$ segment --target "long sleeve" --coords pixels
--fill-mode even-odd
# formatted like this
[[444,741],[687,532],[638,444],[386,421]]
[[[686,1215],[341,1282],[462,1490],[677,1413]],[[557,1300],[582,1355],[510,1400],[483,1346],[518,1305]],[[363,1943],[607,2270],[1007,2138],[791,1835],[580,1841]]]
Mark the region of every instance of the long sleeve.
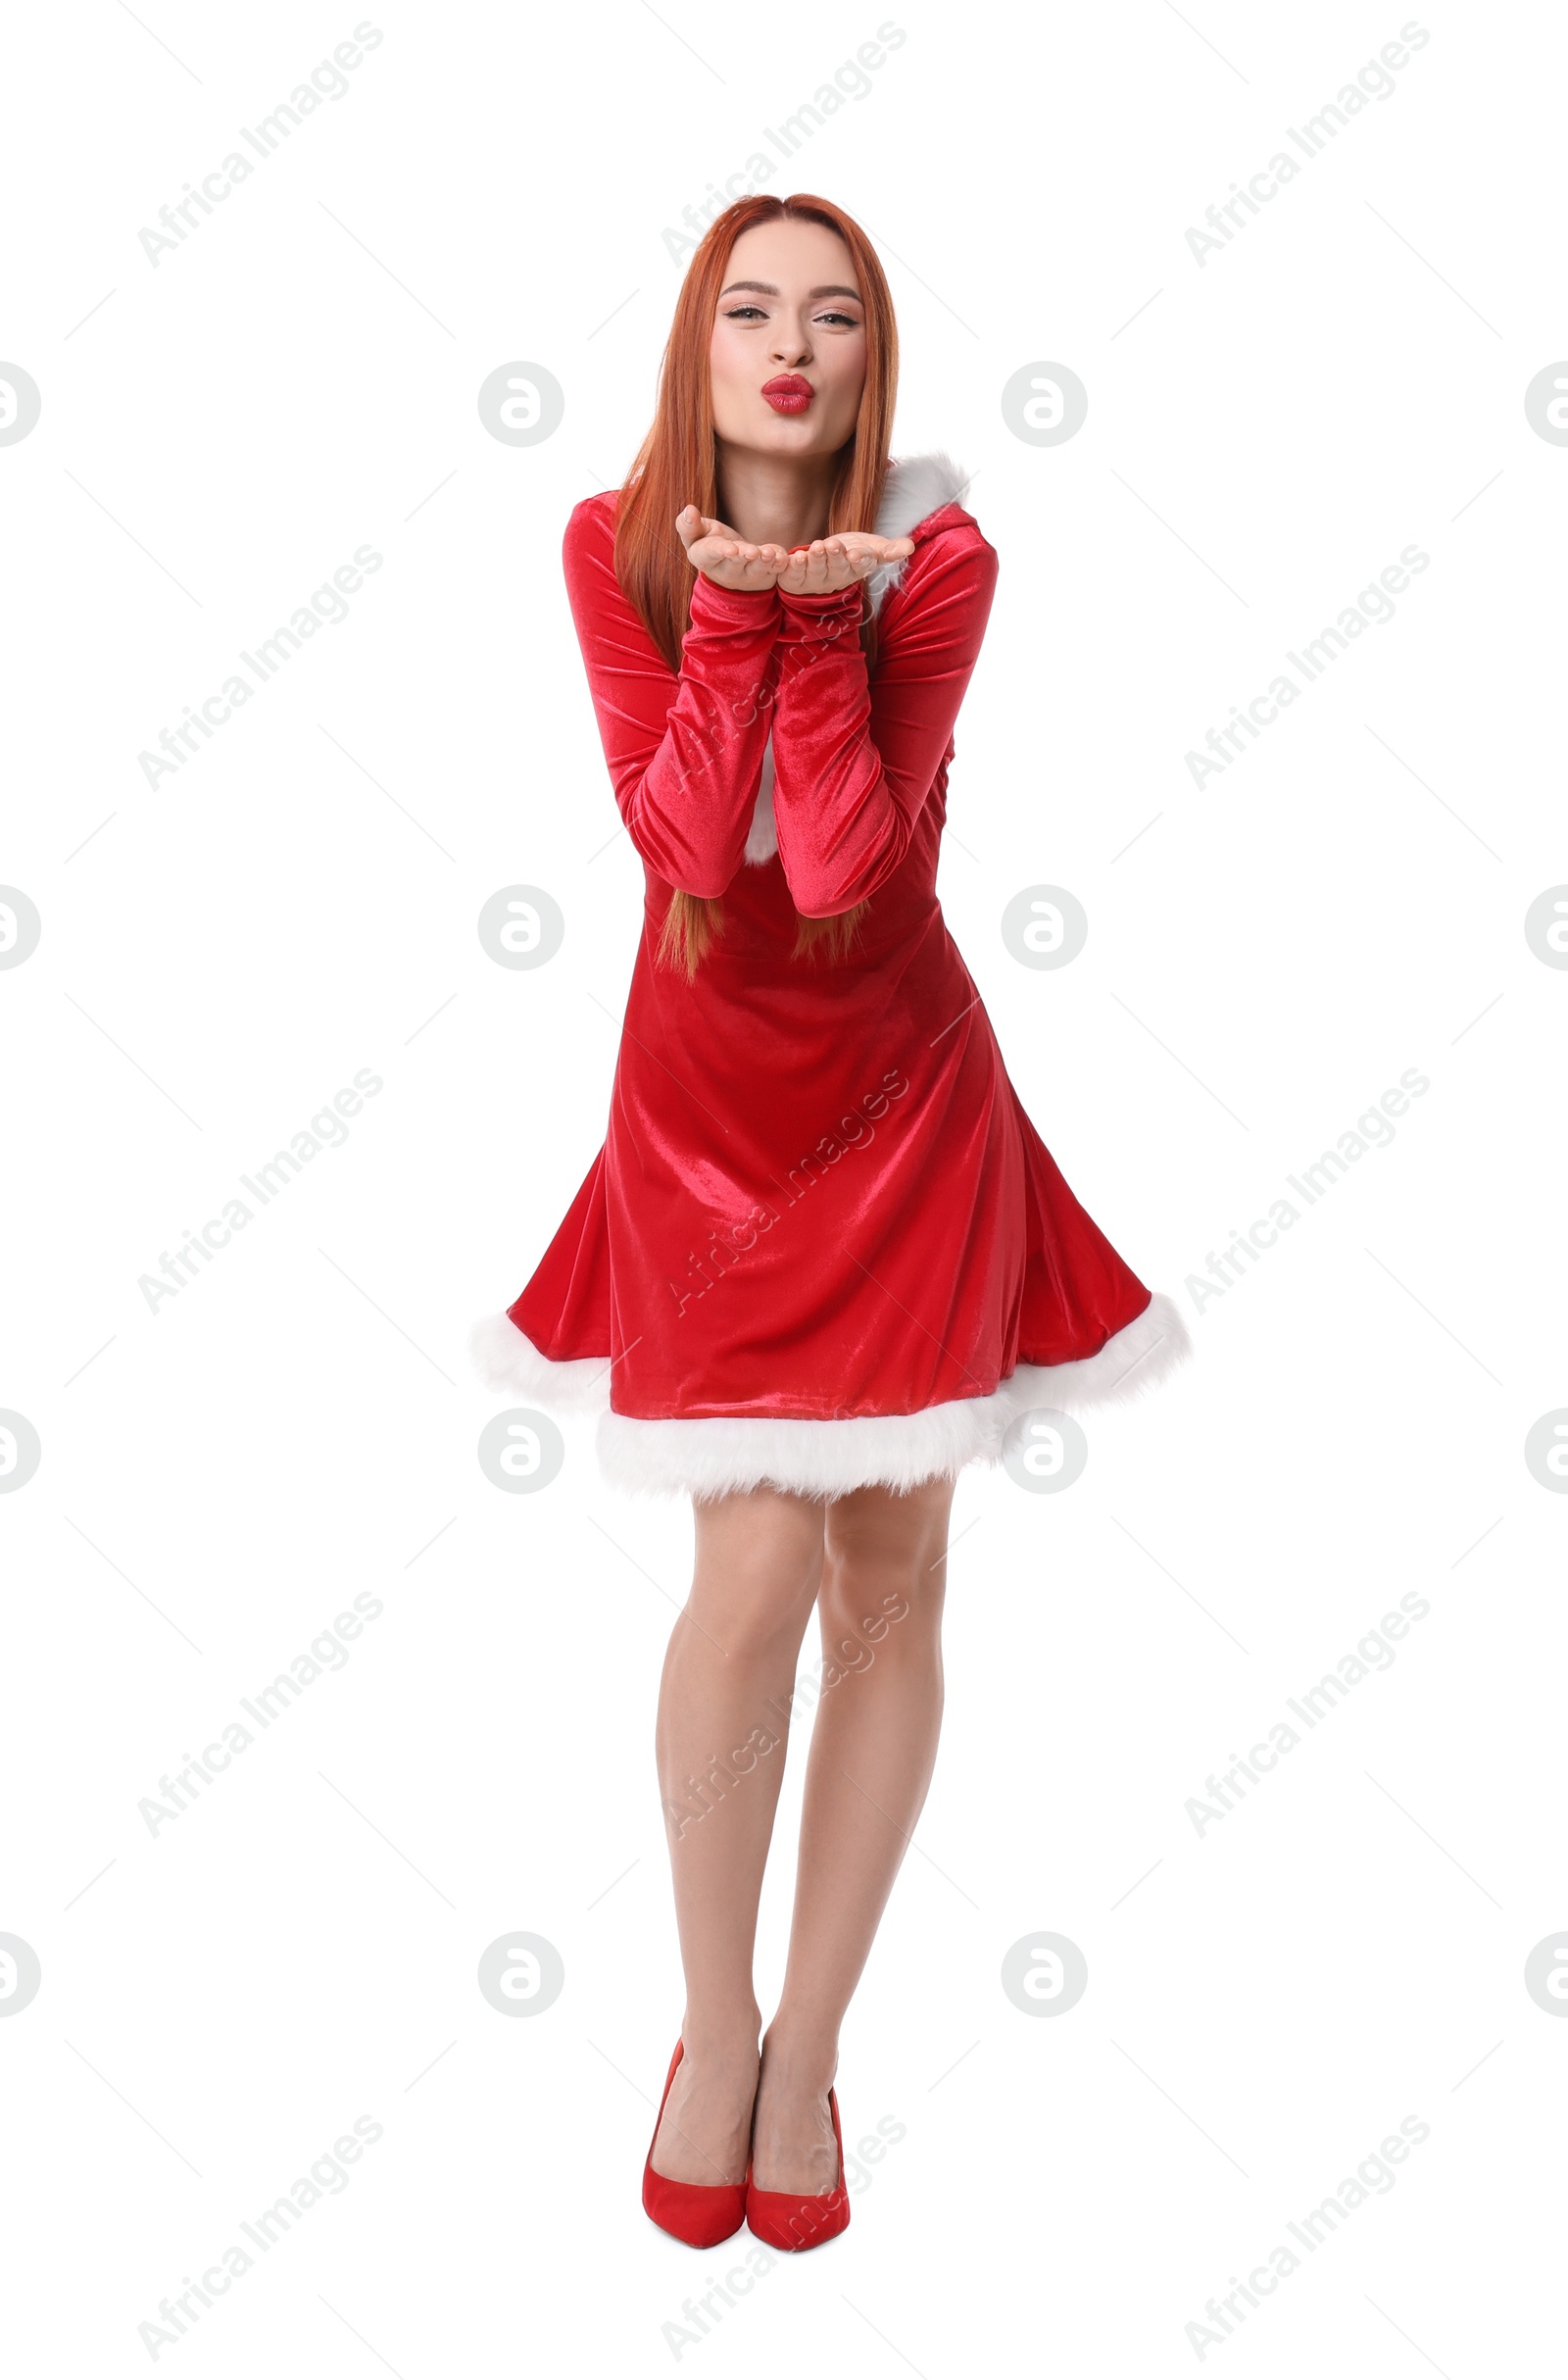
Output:
[[998,557],[971,521],[935,532],[909,558],[871,678],[858,640],[859,587],[814,598],[783,594],[773,729],[775,769],[774,803],[780,860],[797,908],[805,916],[839,915],[874,893],[897,870],[908,848],[916,818],[951,748],[954,724],[979,654],[997,578]]
[[709,897],[722,894],[741,866],[772,717],[767,690],[781,615],[777,593],[725,590],[699,573],[695,581],[678,677],[672,674],[614,575],[612,506],[592,498],[573,509],[562,549],[566,587],[615,800],[634,845],[653,872],[678,890]]

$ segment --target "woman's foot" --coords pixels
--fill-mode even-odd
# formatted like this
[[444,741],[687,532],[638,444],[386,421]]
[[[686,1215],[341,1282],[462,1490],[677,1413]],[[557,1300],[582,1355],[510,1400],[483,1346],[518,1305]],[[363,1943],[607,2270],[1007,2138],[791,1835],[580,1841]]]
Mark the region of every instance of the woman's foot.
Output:
[[668,2180],[709,2187],[743,2184],[747,2178],[753,2107],[758,2084],[759,2057],[755,2028],[750,2038],[717,2043],[683,2035],[683,2049],[656,2137],[651,2159],[655,2174]]
[[769,2033],[763,2040],[753,2130],[752,2182],[755,2190],[813,2197],[833,2192],[841,2182],[840,2159],[826,2095],[836,2072],[836,2051],[793,2046]]

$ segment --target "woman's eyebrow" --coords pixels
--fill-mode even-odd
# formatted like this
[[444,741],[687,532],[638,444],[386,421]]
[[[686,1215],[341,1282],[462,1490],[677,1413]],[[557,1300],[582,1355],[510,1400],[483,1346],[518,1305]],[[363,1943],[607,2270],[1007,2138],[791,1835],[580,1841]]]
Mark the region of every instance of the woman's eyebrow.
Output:
[[[861,302],[858,290],[842,285],[821,285],[807,292],[809,302],[832,296],[847,297],[858,303]],[[721,297],[736,291],[751,291],[776,298],[780,294],[777,286],[758,280],[742,280],[728,285],[720,294]]]

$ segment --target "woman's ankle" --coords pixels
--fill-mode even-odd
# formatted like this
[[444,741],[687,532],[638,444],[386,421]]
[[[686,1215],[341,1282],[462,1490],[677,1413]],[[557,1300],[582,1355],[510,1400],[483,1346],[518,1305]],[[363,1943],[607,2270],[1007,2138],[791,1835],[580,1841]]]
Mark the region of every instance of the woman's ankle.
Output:
[[760,2043],[762,2061],[771,2082],[824,2097],[835,2078],[838,2060],[837,2035],[819,2024],[798,2023],[782,2011],[771,2021]]
[[681,2026],[683,2057],[706,2065],[756,2064],[759,2058],[759,2040],[761,2024],[760,2008],[751,2011],[728,2009],[704,2010],[688,2008]]

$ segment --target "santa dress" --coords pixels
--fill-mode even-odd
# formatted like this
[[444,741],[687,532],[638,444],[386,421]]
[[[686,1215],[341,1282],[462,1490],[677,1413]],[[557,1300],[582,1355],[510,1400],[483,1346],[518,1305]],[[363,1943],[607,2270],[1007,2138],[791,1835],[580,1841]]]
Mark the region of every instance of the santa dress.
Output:
[[[646,872],[645,922],[630,985],[605,1143],[533,1274],[511,1307],[475,1325],[471,1350],[483,1378],[548,1413],[597,1412],[601,1468],[621,1489],[711,1497],[766,1483],[820,1499],[878,1482],[898,1490],[998,1455],[1010,1423],[1036,1409],[1071,1412],[1139,1394],[1192,1352],[1177,1307],[1144,1286],[1079,1204],[1018,1102],[980,997],[947,929],[935,889],[955,719],[977,659],[994,591],[998,556],[959,500],[968,484],[945,455],[892,464],[876,528],[915,549],[870,580],[878,646],[869,670],[859,642],[860,585],[821,597],[725,589],[697,574],[678,676],[671,672],[613,574],[614,492],[579,503],[564,537],[566,585],[614,796]],[[671,887],[723,900],[724,925],[691,979],[654,957]],[[847,957],[793,956],[799,914],[831,917],[868,902]]]

